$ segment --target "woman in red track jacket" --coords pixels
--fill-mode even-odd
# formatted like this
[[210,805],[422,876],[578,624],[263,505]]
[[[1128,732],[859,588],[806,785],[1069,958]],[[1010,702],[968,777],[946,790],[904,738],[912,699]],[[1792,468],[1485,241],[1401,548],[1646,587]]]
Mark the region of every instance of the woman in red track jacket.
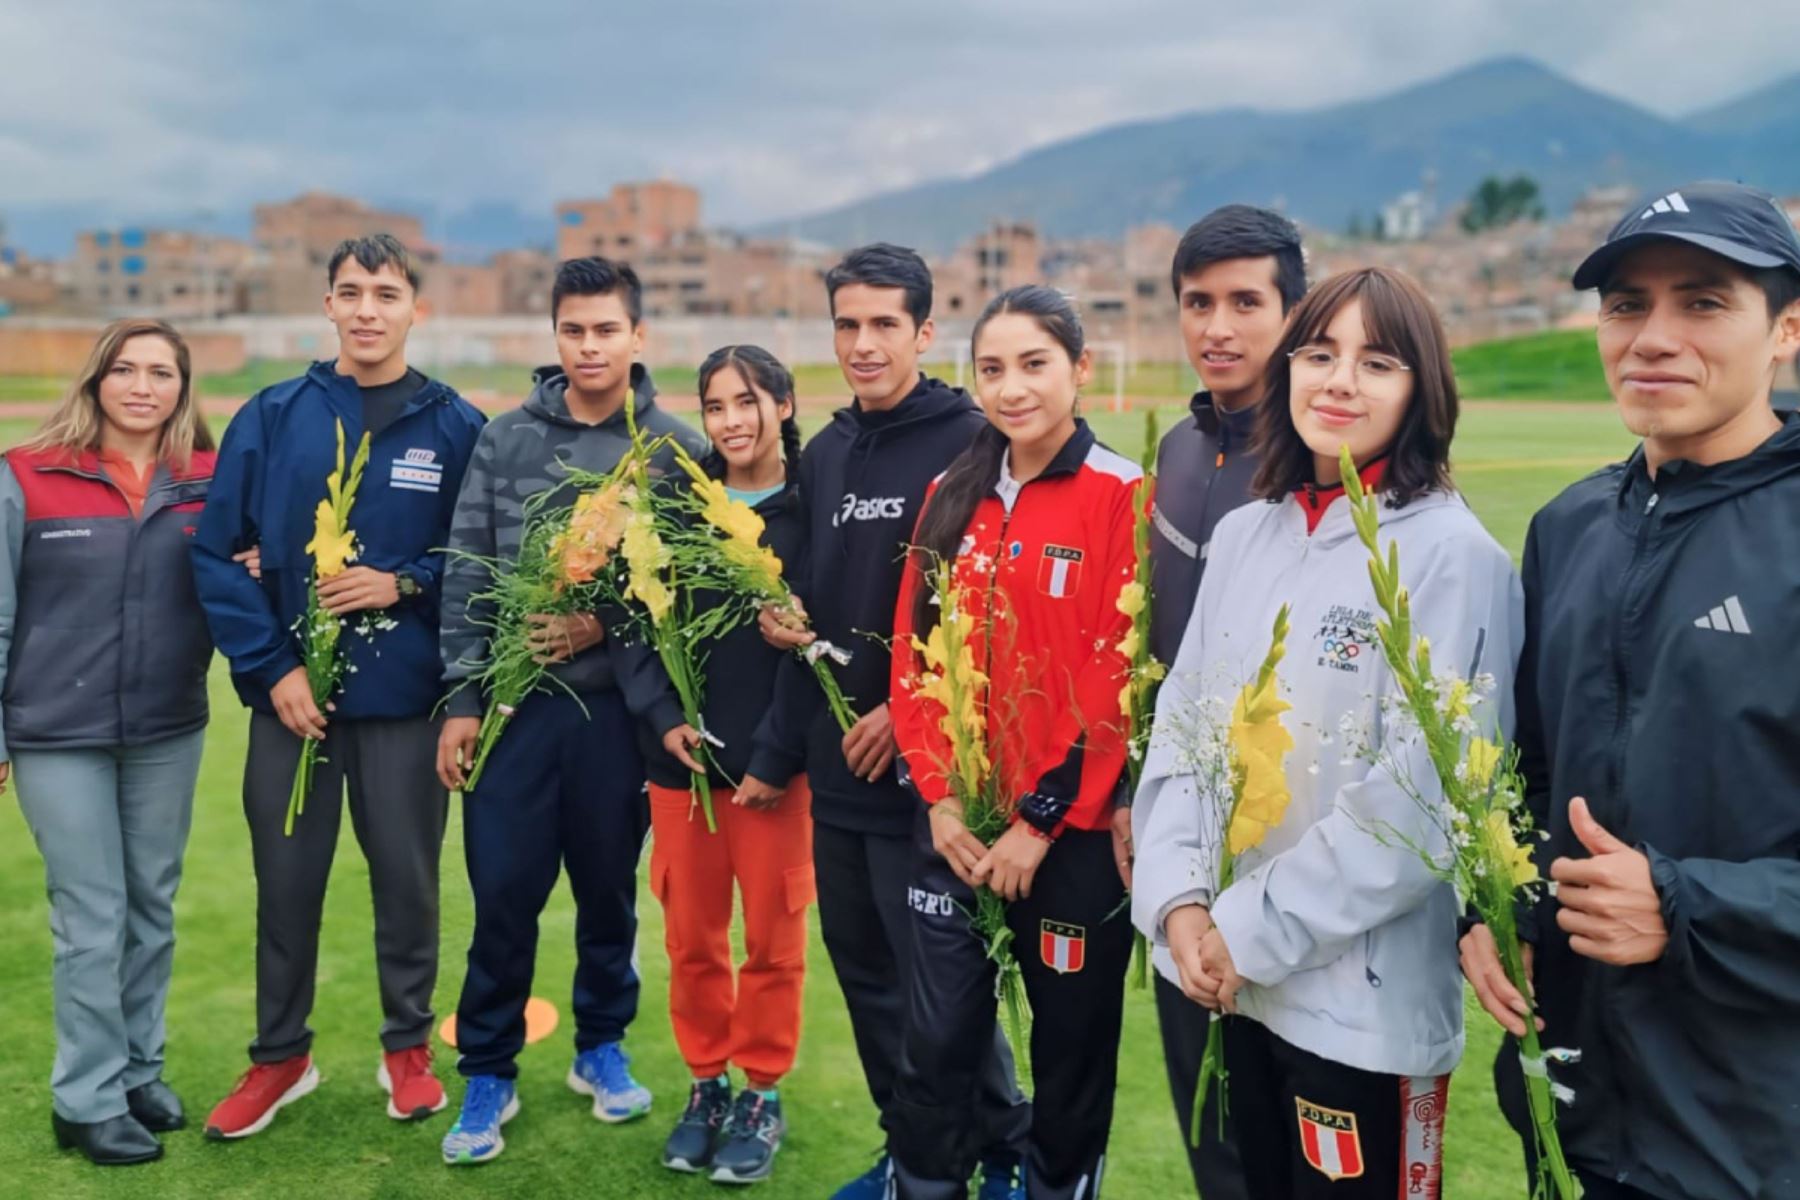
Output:
[[[972,343],[979,399],[990,424],[928,492],[896,612],[891,706],[898,744],[910,781],[926,803],[916,825],[917,858],[910,892],[915,950],[904,1049],[888,1131],[900,1196],[963,1197],[981,1137],[972,1120],[976,1069],[995,1020],[994,965],[968,927],[974,887],[986,885],[1009,901],[1008,921],[1034,1016],[1032,1071],[1037,1090],[1025,1162],[1030,1197],[1096,1196],[1110,1124],[1130,927],[1117,913],[1124,894],[1108,834],[1114,795],[1126,762],[1126,732],[1119,699],[1128,664],[1116,647],[1131,625],[1116,605],[1134,570],[1133,530],[1141,474],[1134,464],[1100,445],[1075,410],[1091,364],[1074,306],[1057,290],[1029,285],[997,296],[977,322]],[[968,832],[941,765],[950,760],[935,702],[921,702],[910,687],[921,666],[911,637],[926,638],[938,617],[926,576],[939,560],[948,560],[974,619],[976,662],[989,677],[986,750],[1017,812],[991,850]]]

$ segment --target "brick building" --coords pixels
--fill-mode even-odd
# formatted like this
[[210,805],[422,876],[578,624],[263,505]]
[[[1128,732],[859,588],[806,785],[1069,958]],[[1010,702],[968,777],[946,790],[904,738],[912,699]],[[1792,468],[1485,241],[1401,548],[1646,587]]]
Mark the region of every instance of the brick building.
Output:
[[[300,313],[318,311],[326,292],[326,271],[330,256],[343,239],[389,232],[419,258],[428,288],[437,252],[427,240],[420,220],[408,214],[374,209],[358,200],[313,191],[283,203],[257,205],[253,211],[253,239],[259,258],[246,287],[246,311],[254,313]],[[484,297],[491,291],[484,283],[480,288]]]
[[606,198],[567,201],[556,205],[558,259],[595,255],[635,263],[649,250],[669,246],[673,241],[700,232],[700,195],[694,187],[667,180],[642,183],[618,183]]
[[234,239],[181,231],[126,227],[118,229],[85,231],[77,235],[74,253],[68,265],[69,301],[75,310],[104,316],[145,315],[176,319],[210,318],[238,311],[253,256],[250,246]]
[[59,306],[61,291],[57,276],[57,264],[32,258],[21,250],[0,241],[0,316],[35,313],[53,310]]

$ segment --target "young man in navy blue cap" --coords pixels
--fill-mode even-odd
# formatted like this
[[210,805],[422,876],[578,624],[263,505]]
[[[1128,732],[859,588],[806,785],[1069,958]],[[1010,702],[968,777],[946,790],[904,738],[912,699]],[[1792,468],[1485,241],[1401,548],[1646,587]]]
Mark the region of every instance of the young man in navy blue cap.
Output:
[[[1546,1045],[1580,1052],[1573,1062],[1552,1054],[1548,1072],[1575,1095],[1558,1114],[1565,1149],[1589,1197],[1763,1199],[1800,1194],[1800,884],[1800,698],[1784,665],[1800,635],[1800,418],[1778,416],[1769,402],[1776,377],[1800,348],[1800,238],[1769,195],[1738,185],[1699,182],[1651,196],[1633,207],[1574,275],[1575,287],[1599,289],[1598,351],[1624,423],[1644,440],[1630,459],[1572,485],[1534,517],[1523,560],[1528,632],[1517,682],[1518,737],[1533,815],[1549,835],[1540,860],[1557,891],[1543,897],[1522,927],[1535,955],[1534,984]],[[1489,931],[1478,925],[1462,939],[1462,966],[1484,1007],[1515,1036],[1523,1033],[1524,1002],[1502,975]],[[1509,1039],[1496,1070],[1523,1131],[1520,1052]]]

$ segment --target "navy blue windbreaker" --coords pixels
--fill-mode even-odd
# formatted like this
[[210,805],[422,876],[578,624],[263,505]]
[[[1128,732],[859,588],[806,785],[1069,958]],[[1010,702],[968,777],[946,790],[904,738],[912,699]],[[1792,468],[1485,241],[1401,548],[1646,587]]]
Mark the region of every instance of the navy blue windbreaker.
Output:
[[[332,362],[317,362],[303,376],[265,388],[234,415],[221,444],[212,488],[192,548],[196,587],[216,644],[229,661],[238,695],[251,709],[271,714],[270,687],[301,662],[296,627],[305,613],[311,565],[306,548],[336,455],[335,421],[343,421],[347,462],[363,434],[361,393],[352,378],[337,374]],[[361,551],[354,563],[389,572],[403,569],[422,585],[419,596],[402,599],[384,614],[396,623],[367,637],[346,631],[350,668],[334,701],[336,716],[350,719],[425,716],[441,696],[438,644],[438,597],[452,510],[484,416],[447,385],[430,379],[393,423],[376,436],[350,521]],[[262,580],[256,582],[230,555],[255,545],[261,548]]]

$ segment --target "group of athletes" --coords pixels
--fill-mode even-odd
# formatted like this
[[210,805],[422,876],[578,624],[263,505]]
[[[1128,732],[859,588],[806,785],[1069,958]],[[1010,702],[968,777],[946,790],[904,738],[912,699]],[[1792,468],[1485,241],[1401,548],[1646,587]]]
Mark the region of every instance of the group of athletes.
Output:
[[[1800,692],[1778,665],[1800,626],[1800,423],[1771,405],[1777,375],[1800,353],[1800,239],[1775,202],[1747,186],[1699,182],[1635,203],[1572,279],[1598,294],[1597,353],[1635,452],[1566,488],[1532,518],[1520,573],[1460,497],[1451,468],[1459,399],[1442,322],[1419,284],[1391,269],[1352,270],[1308,285],[1300,232],[1278,213],[1230,204],[1188,228],[1169,268],[1183,342],[1202,388],[1158,448],[1153,496],[1135,463],[1100,444],[1080,413],[1093,362],[1073,300],[1042,285],[1000,293],[973,324],[971,395],[920,370],[934,339],[931,274],[916,252],[884,243],[854,249],[826,275],[835,351],[852,399],[802,446],[793,373],[760,346],[722,346],[699,368],[698,424],[661,406],[645,363],[641,283],[628,265],[590,257],[561,263],[550,302],[559,362],[538,371],[523,405],[491,419],[406,359],[421,277],[405,247],[385,234],[347,241],[329,261],[325,306],[339,354],[250,398],[213,447],[181,334],[152,319],[111,325],[53,416],[0,466],[0,757],[45,862],[55,948],[54,1134],[102,1165],[152,1160],[187,1117],[162,1075],[174,908],[207,719],[207,666],[216,647],[250,716],[242,786],[254,866],[256,1031],[248,1069],[203,1121],[209,1139],[255,1136],[320,1084],[310,1030],[325,891],[345,807],[369,870],[383,1020],[378,1075],[390,1118],[423,1119],[451,1102],[432,1065],[441,854],[451,793],[459,790],[474,922],[453,1031],[463,1094],[440,1151],[450,1165],[487,1163],[506,1149],[543,907],[565,872],[576,907],[571,1087],[604,1123],[644,1118],[653,1104],[624,1047],[639,1006],[636,893],[647,834],[649,887],[663,908],[674,1038],[690,1073],[661,1161],[727,1184],[768,1178],[790,1122],[780,1089],[799,1048],[808,909],[815,906],[886,1149],[832,1197],[1087,1200],[1102,1190],[1134,925],[1150,942],[1167,1079],[1196,1187],[1208,1200],[1438,1196],[1450,1073],[1464,1053],[1463,982],[1507,1033],[1494,1082],[1525,1147],[1518,1195],[1533,1175],[1519,1045],[1526,1009],[1485,930],[1402,841],[1430,837],[1390,676],[1375,641],[1379,614],[1338,471],[1343,447],[1374,494],[1434,661],[1485,685],[1475,724],[1517,742],[1547,890],[1520,915],[1565,1148],[1588,1196],[1771,1200],[1800,1193]],[[495,563],[518,554],[532,513],[575,498],[565,465],[605,473],[634,445],[629,427],[676,442],[758,516],[797,599],[700,646],[706,685],[697,727],[656,651],[616,609],[532,617],[532,641],[553,680],[518,705],[472,789]],[[1282,604],[1293,612],[1281,687],[1292,737],[1286,816],[1214,895],[1219,797],[1174,731],[1246,680]],[[969,831],[938,706],[917,685],[944,608],[930,581],[948,562],[988,684],[982,739],[1011,823],[990,845]],[[316,587],[348,657],[341,688],[317,703],[302,656],[319,510],[341,431],[370,452],[352,512],[356,557]],[[1138,515],[1149,506],[1152,653],[1168,667],[1135,796],[1121,699]],[[996,1019],[995,962],[968,929],[977,888],[1002,897],[1033,1021],[1029,1045],[1009,1046]],[[1220,1021],[1230,1088],[1193,1110],[1203,1048]],[[857,717],[844,733],[804,659],[827,658]],[[295,769],[307,738],[323,751],[305,809],[286,827]],[[697,815],[693,772],[710,776],[717,830]],[[650,466],[668,488],[682,480],[666,443]]]

